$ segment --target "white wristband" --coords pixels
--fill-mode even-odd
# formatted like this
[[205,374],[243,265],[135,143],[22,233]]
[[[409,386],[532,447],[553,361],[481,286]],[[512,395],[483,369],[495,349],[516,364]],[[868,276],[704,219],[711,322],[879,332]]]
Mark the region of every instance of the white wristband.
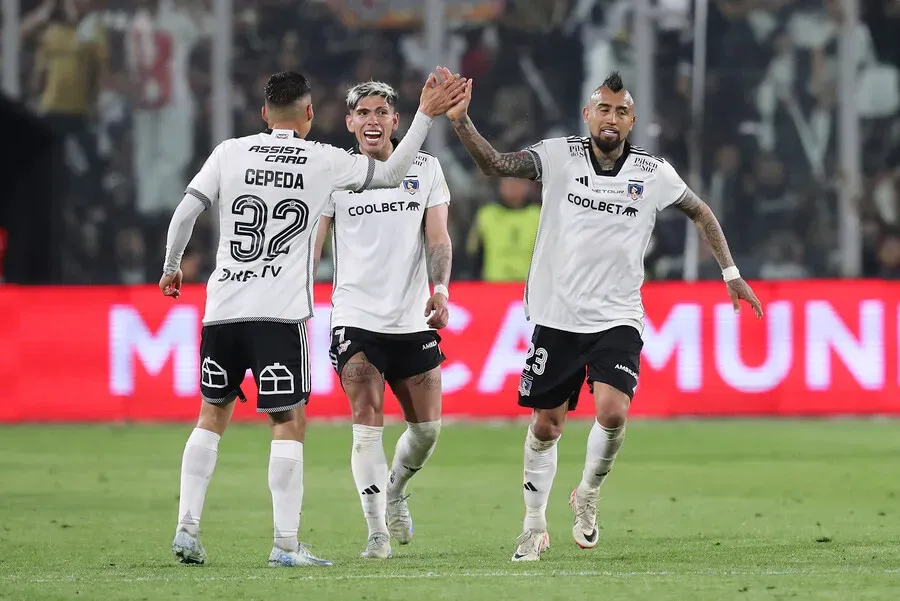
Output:
[[449,301],[449,291],[446,286],[442,284],[434,285],[433,292],[435,294],[443,294]]
[[735,266],[731,266],[722,270],[723,279],[726,283],[730,281],[738,279],[741,277],[738,268]]

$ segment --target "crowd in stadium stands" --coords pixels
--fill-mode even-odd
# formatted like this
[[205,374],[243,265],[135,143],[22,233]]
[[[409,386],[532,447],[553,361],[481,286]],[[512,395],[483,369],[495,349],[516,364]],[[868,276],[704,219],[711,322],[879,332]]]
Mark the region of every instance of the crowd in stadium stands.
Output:
[[[719,215],[743,274],[749,278],[777,279],[837,276],[840,268],[837,194],[844,182],[838,160],[840,144],[836,106],[840,86],[853,87],[861,113],[864,190],[857,202],[864,234],[864,276],[900,279],[900,35],[900,0],[861,0],[861,21],[850,37],[858,55],[857,82],[842,82],[838,76],[839,0],[711,0],[709,13],[702,182],[690,182]],[[160,273],[167,222],[186,185],[212,149],[211,45],[215,29],[208,2],[201,0],[22,0],[22,83],[24,99],[67,137],[66,154],[70,172],[65,203],[65,283],[155,283]],[[476,81],[471,116],[484,135],[503,151],[517,150],[545,137],[583,133],[579,110],[589,92],[614,67],[635,87],[634,4],[631,0],[509,0],[500,21],[452,23],[447,64]],[[401,133],[413,114],[428,65],[424,36],[416,29],[350,29],[322,0],[235,0],[232,102],[235,136],[262,130],[259,112],[263,82],[272,71],[299,70],[313,79],[316,117],[310,138],[347,148],[354,142],[344,125],[346,87],[368,78],[387,81],[401,90]],[[452,192],[451,231],[455,243],[454,278],[520,282],[526,275],[539,214],[540,188],[531,182],[489,180],[479,174],[451,132],[447,136],[451,149],[440,156]],[[686,0],[653,0],[657,14],[654,149],[688,178],[693,3]],[[680,215],[662,215],[648,254],[648,278],[681,279],[686,226]],[[213,268],[214,221],[206,214],[199,222],[183,266],[188,281],[203,281]],[[720,277],[713,259],[701,250],[700,277]],[[331,265],[323,259],[318,278],[329,280]]]

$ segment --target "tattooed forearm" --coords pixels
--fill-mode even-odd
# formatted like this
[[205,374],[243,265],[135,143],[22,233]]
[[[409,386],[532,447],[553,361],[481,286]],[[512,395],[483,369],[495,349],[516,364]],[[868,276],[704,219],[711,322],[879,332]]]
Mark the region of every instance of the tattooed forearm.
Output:
[[439,243],[430,245],[427,250],[427,262],[432,283],[436,285],[440,284],[449,285],[452,262],[452,248],[449,240],[445,243]]
[[708,205],[698,197],[688,188],[679,200],[675,202],[675,207],[679,209],[693,221],[698,230],[701,237],[710,249],[720,267],[724,269],[735,264],[722,229],[717,219]]
[[513,177],[532,179],[539,179],[541,170],[540,160],[535,153],[527,150],[511,153],[500,153],[483,137],[479,134],[468,115],[457,120],[451,121],[455,132],[481,171],[487,175]]

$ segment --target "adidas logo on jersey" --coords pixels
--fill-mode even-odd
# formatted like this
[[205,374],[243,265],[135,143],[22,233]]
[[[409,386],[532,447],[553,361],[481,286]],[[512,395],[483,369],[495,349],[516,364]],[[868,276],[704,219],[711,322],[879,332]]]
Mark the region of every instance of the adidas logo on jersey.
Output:
[[586,187],[590,187],[589,178],[586,176],[581,176],[583,177],[579,177],[575,178],[575,181],[580,184]]

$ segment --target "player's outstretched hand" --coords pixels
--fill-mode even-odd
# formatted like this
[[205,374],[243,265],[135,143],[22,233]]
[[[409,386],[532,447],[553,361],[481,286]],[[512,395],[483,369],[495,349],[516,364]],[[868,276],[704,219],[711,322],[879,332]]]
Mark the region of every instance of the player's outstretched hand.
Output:
[[427,324],[430,328],[441,329],[447,326],[449,319],[448,299],[442,293],[435,293],[427,302],[424,316],[428,317]]
[[180,297],[180,291],[182,287],[183,279],[183,274],[180,268],[174,274],[168,275],[164,274],[159,281],[159,287],[164,296],[172,297],[176,299]]
[[726,283],[728,293],[732,301],[735,313],[740,313],[740,306],[739,301],[743,300],[749,304],[753,310],[757,318],[763,317],[763,311],[761,303],[745,280],[739,278],[730,281]]
[[[466,116],[467,112],[472,96],[472,79],[467,79],[465,92],[461,100],[460,100],[446,112],[446,116],[452,121],[456,121]],[[450,70],[439,66],[438,73],[438,78],[450,76]]]
[[464,97],[466,88],[466,80],[457,75],[443,81],[439,81],[435,73],[431,73],[421,93],[419,110],[431,118],[444,114],[460,100]]

